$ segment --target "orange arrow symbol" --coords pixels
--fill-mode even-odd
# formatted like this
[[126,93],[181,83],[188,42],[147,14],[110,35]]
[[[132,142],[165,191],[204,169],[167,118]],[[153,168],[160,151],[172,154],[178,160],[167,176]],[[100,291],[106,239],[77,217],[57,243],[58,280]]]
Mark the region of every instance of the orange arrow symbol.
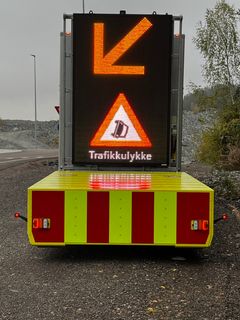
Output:
[[113,74],[136,75],[145,75],[145,66],[126,66],[114,65],[115,62],[137,41],[144,35],[149,28],[151,28],[152,24],[147,18],[143,18],[140,22],[111,49],[104,57],[104,23],[94,23],[94,74]]

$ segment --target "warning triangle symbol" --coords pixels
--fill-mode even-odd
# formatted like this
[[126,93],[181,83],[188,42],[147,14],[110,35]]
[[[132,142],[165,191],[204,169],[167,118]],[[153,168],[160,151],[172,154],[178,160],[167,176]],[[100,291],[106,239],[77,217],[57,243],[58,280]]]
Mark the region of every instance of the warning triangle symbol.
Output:
[[142,126],[136,116],[125,96],[123,93],[120,93],[105,118],[103,122],[98,129],[90,143],[90,146],[95,147],[151,147],[152,145]]

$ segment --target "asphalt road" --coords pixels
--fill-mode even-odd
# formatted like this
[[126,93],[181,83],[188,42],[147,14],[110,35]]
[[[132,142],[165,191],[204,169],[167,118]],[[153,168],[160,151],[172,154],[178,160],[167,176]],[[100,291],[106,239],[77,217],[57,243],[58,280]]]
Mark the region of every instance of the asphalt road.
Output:
[[[26,231],[26,225],[23,221],[15,220],[13,216],[14,212],[18,210],[26,213],[26,188],[57,168],[47,166],[45,161],[34,161],[0,171],[0,296],[0,319],[15,320],[49,320],[54,319],[79,320],[92,319],[96,320],[121,319],[147,320],[154,319],[193,319],[200,320],[204,319],[235,320],[240,319],[240,225],[238,217],[230,212],[230,221],[216,224],[214,242],[211,248],[198,251],[150,247],[96,247],[38,248],[29,246]],[[216,215],[226,211],[225,205],[216,199]]]
[[58,150],[56,149],[44,149],[14,150],[8,150],[0,149],[0,170],[5,169],[9,167],[12,167],[21,163],[23,163],[34,160],[42,159],[46,159],[56,158],[58,154]]

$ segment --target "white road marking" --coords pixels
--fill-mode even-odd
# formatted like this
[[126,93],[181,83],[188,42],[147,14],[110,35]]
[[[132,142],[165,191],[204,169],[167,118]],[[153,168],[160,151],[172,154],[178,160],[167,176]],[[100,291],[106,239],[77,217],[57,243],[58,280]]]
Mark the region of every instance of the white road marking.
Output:
[[1,154],[6,153],[12,153],[21,152],[22,150],[8,149],[0,149],[0,152]]
[[14,162],[26,160],[26,159],[31,160],[38,159],[47,158],[49,157],[39,156],[35,156],[37,157],[32,156],[28,157],[24,156],[25,157],[17,158],[18,159],[10,158],[5,159],[7,160],[1,161],[0,160],[0,164],[6,163],[9,162]]
[[[23,153],[23,150],[16,150],[0,149],[0,162],[1,168],[4,164],[6,166],[11,163],[26,162],[37,160],[48,159],[53,158],[57,158],[57,154],[53,154],[55,153],[50,151],[48,155],[45,151],[43,155],[41,155],[41,149],[39,152],[35,152],[38,150],[27,150],[29,151]],[[9,151],[13,153],[13,152],[18,152],[22,151],[22,153],[21,154],[17,154],[15,153],[15,158],[13,154],[12,156],[5,154],[7,155],[3,154],[1,157],[1,151],[2,153],[6,153]]]
[[21,161],[24,159],[13,159],[15,160],[10,160],[0,161],[0,164],[4,163],[2,164],[6,163],[11,162]]

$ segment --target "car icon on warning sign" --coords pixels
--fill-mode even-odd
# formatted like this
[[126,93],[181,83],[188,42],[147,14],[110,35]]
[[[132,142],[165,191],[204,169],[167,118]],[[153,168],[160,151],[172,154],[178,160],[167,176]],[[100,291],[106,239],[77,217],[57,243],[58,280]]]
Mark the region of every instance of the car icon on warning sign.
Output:
[[104,119],[91,141],[89,146],[96,147],[102,146],[107,147],[146,147],[150,148],[152,145],[149,139],[137,117],[129,103],[124,93],[120,93],[117,97]]
[[116,125],[114,132],[113,134],[112,132],[112,136],[116,138],[126,138],[128,132],[129,126],[124,123],[124,122],[120,120],[117,120],[115,121]]

